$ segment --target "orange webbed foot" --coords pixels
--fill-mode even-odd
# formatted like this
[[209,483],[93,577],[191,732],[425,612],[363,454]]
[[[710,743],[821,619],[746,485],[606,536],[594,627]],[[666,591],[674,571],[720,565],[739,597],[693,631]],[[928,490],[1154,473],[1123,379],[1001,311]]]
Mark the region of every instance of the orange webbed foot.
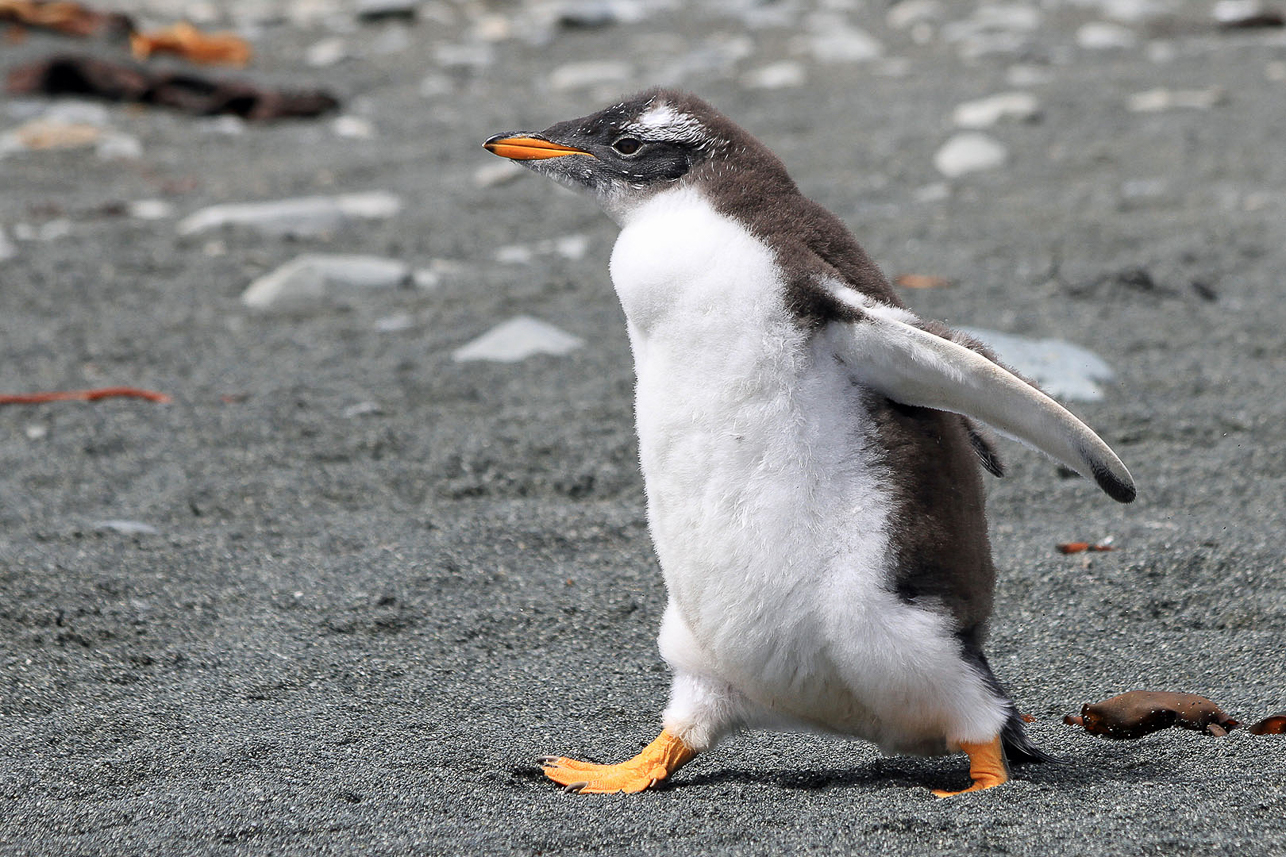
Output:
[[546,756],[540,760],[546,776],[569,791],[583,794],[594,793],[636,793],[648,789],[667,777],[696,755],[695,751],[681,740],[664,730],[660,736],[634,758],[618,764],[602,765],[562,757]]
[[972,783],[968,788],[956,791],[934,789],[933,794],[939,797],[946,797],[988,789],[1008,782],[1009,776],[1000,738],[998,736],[991,741],[984,743],[961,742],[960,749],[967,753],[970,759],[970,776]]

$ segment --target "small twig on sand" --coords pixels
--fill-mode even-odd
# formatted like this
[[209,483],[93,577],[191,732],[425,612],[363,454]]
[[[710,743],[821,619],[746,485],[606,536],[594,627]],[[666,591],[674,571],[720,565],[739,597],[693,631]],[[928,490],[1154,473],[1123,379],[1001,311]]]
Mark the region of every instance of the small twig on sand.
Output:
[[1073,554],[1087,552],[1104,552],[1111,551],[1115,549],[1110,541],[1098,544],[1083,542],[1075,542],[1063,543],[1056,545],[1056,549],[1063,554]]
[[0,394],[0,405],[17,404],[36,404],[59,401],[89,401],[112,397],[136,397],[159,403],[168,403],[172,401],[170,397],[162,393],[131,387],[108,387],[86,390],[44,392],[25,394]]

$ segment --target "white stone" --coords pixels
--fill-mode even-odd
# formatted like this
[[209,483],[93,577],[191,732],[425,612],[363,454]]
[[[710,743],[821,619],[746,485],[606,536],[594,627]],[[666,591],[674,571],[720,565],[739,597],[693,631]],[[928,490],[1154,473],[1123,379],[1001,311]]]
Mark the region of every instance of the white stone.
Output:
[[945,10],[941,0],[902,0],[891,7],[886,14],[886,24],[893,29],[908,29],[917,24],[937,22],[942,18]]
[[157,220],[169,218],[174,215],[173,205],[166,201],[157,199],[143,199],[129,202],[127,206],[127,211],[130,217],[143,220]]
[[351,115],[343,115],[334,119],[331,124],[332,132],[338,137],[350,139],[373,139],[375,135],[375,128],[370,121],[362,117]]
[[357,219],[388,219],[401,210],[401,198],[389,193],[378,191],[368,193],[296,198],[265,202],[215,205],[198,211],[184,219],[177,226],[178,235],[185,236],[197,234],[226,226],[237,226],[252,229],[266,234],[283,236],[310,237],[328,234]]
[[240,297],[243,304],[257,310],[293,310],[306,309],[360,292],[374,289],[395,287],[410,282],[412,272],[407,264],[399,260],[373,256],[347,255],[304,254],[253,282]]
[[548,82],[551,89],[555,91],[568,91],[609,84],[614,85],[627,83],[633,80],[635,75],[632,65],[626,62],[610,61],[585,61],[565,64],[557,68],[550,74]]
[[143,522],[128,520],[113,519],[94,522],[91,526],[94,530],[102,532],[111,532],[123,535],[154,535],[159,534],[159,530],[151,525]]
[[1076,35],[1076,42],[1079,47],[1088,50],[1127,50],[1136,47],[1138,38],[1134,31],[1120,24],[1101,21],[1086,23],[1078,29]]
[[453,359],[457,362],[478,361],[517,362],[539,354],[564,355],[582,346],[583,340],[546,323],[527,316],[518,316],[499,325],[453,352]]
[[1096,401],[1104,398],[1101,384],[1110,383],[1114,377],[1113,369],[1098,355],[1080,346],[1058,339],[1036,339],[990,330],[964,327],[960,330],[992,348],[1001,362],[1013,368],[1036,383],[1052,397],[1066,401]]
[[957,106],[953,114],[953,123],[960,128],[978,129],[990,127],[1005,119],[1028,120],[1039,115],[1039,102],[1031,93],[1015,91],[1002,93],[980,99],[965,102]]
[[1219,0],[1212,9],[1212,17],[1219,23],[1225,25],[1235,25],[1241,22],[1251,20],[1274,11],[1272,7],[1260,0]]
[[322,40],[309,47],[305,54],[305,61],[309,66],[317,68],[333,66],[350,57],[345,40],[339,37],[331,37]]
[[344,418],[350,419],[363,416],[378,415],[383,414],[383,408],[379,403],[372,401],[364,401],[345,408],[342,414]]
[[1132,94],[1127,101],[1128,109],[1133,112],[1159,112],[1174,109],[1209,109],[1228,100],[1226,93],[1221,87],[1190,90],[1173,90],[1160,88]]
[[489,188],[503,185],[529,174],[529,170],[510,160],[495,160],[476,169],[473,174],[473,181],[476,187]]
[[570,260],[578,260],[584,258],[591,244],[589,237],[582,234],[573,234],[552,240],[552,251],[558,255]]
[[37,423],[27,425],[24,429],[24,433],[29,440],[36,441],[45,439],[49,433],[48,426]]
[[1008,158],[1007,148],[990,136],[975,132],[968,132],[954,135],[937,152],[934,157],[934,165],[941,173],[949,178],[955,178],[969,173],[997,168],[1005,163]]

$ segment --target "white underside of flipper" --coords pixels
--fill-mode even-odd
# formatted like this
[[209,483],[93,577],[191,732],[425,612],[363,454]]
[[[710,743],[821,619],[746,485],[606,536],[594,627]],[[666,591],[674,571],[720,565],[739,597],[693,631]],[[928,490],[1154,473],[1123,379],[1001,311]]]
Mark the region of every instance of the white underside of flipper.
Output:
[[891,591],[891,492],[872,452],[872,421],[863,403],[864,393],[824,339],[810,335],[791,320],[784,305],[780,272],[769,249],[736,223],[718,214],[698,193],[684,187],[659,195],[630,215],[612,255],[612,277],[628,320],[637,373],[637,419],[650,525],[671,600],[660,636],[661,651],[677,675],[665,726],[699,751],[737,727],[758,726],[818,729],[869,738],[891,752],[941,752],[960,742],[990,741],[1006,720],[1006,708],[964,657],[947,616],[900,601]]
[[1077,472],[1096,481],[1112,498],[1124,503],[1135,499],[1134,481],[1125,465],[1096,433],[1050,397],[991,360],[955,342],[917,328],[915,315],[899,308],[878,305],[838,283],[829,283],[833,295],[864,313],[859,322],[831,324],[824,333],[828,348],[845,364],[854,380],[902,404],[948,411],[972,417],[1011,437],[1039,450]]

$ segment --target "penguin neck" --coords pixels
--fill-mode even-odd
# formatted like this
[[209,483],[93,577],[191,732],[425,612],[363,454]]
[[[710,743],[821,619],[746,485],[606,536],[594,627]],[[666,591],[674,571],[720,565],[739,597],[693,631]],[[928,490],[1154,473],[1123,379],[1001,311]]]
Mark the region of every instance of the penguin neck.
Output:
[[632,211],[615,244],[610,265],[611,276],[634,339],[657,347],[668,346],[694,354],[718,353],[743,340],[752,345],[769,329],[788,321],[782,307],[782,276],[774,252],[738,221],[719,212],[698,185],[682,183],[652,196]]

